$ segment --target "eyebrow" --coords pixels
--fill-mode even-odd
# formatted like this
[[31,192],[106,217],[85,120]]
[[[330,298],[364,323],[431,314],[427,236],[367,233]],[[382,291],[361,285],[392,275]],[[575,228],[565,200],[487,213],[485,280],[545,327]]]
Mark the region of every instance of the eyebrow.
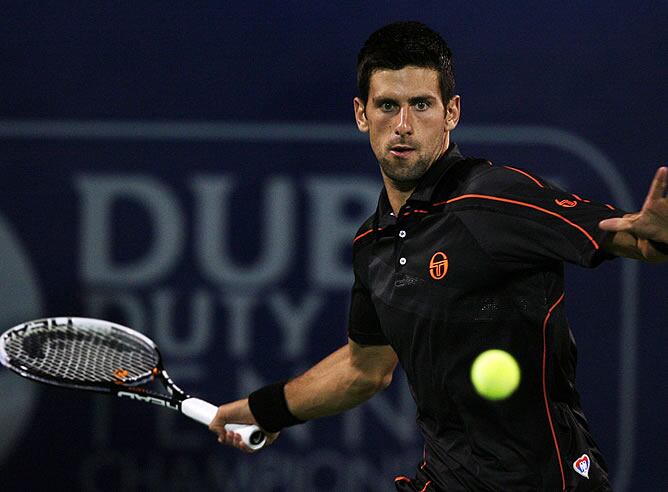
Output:
[[[435,96],[426,94],[427,95],[422,95],[414,96],[408,99],[408,103],[412,105],[420,102],[425,102],[437,100]],[[397,98],[389,96],[379,96],[372,99],[373,103],[379,105],[388,102],[393,103],[397,103]]]

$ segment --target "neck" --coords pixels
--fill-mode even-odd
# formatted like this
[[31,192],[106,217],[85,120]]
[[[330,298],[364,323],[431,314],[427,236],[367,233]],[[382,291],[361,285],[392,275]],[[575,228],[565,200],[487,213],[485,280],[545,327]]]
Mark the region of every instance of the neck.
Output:
[[406,202],[416,188],[416,183],[409,184],[405,183],[398,184],[386,176],[383,176],[384,185],[387,193],[389,203],[395,215],[398,215],[400,209]]
[[[397,181],[390,178],[385,173],[381,172],[382,177],[390,205],[395,215],[398,216],[399,211],[404,204],[405,204],[416,188],[422,176],[418,179],[414,181]],[[432,163],[440,159],[443,154],[442,151]],[[427,171],[431,168],[431,164],[427,170]]]

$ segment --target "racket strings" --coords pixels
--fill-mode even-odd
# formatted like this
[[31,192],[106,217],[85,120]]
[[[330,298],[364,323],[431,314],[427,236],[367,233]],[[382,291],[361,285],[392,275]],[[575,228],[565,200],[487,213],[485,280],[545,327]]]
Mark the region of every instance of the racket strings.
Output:
[[132,336],[111,327],[103,328],[95,326],[83,328],[66,325],[61,326],[41,327],[24,332],[23,336],[12,338],[6,345],[5,349],[14,365],[47,378],[72,383],[81,382],[85,383],[112,382],[134,383],[143,382],[152,376],[151,372],[158,362],[158,356],[156,351]]

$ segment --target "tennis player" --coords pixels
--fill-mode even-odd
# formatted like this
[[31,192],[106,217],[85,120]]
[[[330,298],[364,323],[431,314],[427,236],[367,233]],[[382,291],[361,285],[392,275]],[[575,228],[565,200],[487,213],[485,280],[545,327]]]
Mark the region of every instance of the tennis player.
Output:
[[[388,386],[398,361],[406,373],[417,407],[417,420],[425,441],[424,453],[413,478],[396,477],[397,490],[440,491],[502,491],[610,490],[607,466],[588,427],[575,386],[575,343],[567,322],[564,295],[564,261],[591,268],[617,255],[652,262],[668,261],[668,167],[658,169],[642,209],[633,215],[561,190],[528,171],[464,156],[450,137],[460,118],[460,97],[456,94],[451,53],[441,36],[418,22],[391,23],[371,35],[359,53],[357,68],[359,92],[353,103],[358,130],[368,134],[384,183],[376,211],[360,228],[354,240],[354,271],[348,343],[297,378],[262,387],[245,399],[220,406],[211,428],[221,442],[247,451],[237,434],[223,430],[226,423],[257,423],[275,438],[282,428],[354,408]],[[469,369],[476,355],[489,348],[499,348],[514,354],[523,370],[520,388],[508,399],[492,403],[477,396],[469,380]]]

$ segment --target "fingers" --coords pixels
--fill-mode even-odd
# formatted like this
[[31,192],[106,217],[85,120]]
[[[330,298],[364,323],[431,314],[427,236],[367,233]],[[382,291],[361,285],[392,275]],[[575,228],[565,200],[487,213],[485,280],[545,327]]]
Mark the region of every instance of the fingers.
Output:
[[612,218],[610,219],[606,219],[598,223],[600,229],[608,231],[612,231],[616,232],[630,230],[631,224],[628,220],[621,218]]
[[277,439],[280,433],[271,433],[265,432],[266,438],[266,443],[261,448],[251,448],[244,439],[243,435],[232,430],[229,430],[229,426],[222,420],[214,419],[214,420],[209,427],[210,431],[217,435],[218,441],[221,444],[236,448],[246,453],[254,453],[269,445]]
[[244,452],[248,453],[255,452],[247,446],[242,439],[242,436],[238,433],[227,430],[225,426],[225,420],[217,415],[209,426],[209,430],[218,436],[218,442],[222,444],[237,448]]
[[606,219],[599,222],[599,228],[603,230],[618,232],[621,231],[630,231],[634,228],[634,223],[640,218],[641,214],[639,211],[635,213],[628,213],[621,217]]
[[650,186],[643,208],[647,207],[654,201],[664,198],[668,185],[668,167],[663,166],[658,169]]
[[605,219],[598,223],[598,227],[606,231],[620,231],[624,230],[624,219]]
[[227,431],[223,429],[222,432],[218,433],[218,442],[222,444],[234,447],[246,453],[251,453],[255,452],[244,443],[240,434],[231,431]]
[[234,431],[234,426],[230,426],[232,430],[228,429],[230,423],[243,424],[250,424],[254,423],[254,418],[249,408],[247,399],[243,399],[219,406],[216,415],[209,426],[209,430],[218,436],[218,441],[222,444],[237,448],[247,453],[254,452],[243,440],[242,435]]

